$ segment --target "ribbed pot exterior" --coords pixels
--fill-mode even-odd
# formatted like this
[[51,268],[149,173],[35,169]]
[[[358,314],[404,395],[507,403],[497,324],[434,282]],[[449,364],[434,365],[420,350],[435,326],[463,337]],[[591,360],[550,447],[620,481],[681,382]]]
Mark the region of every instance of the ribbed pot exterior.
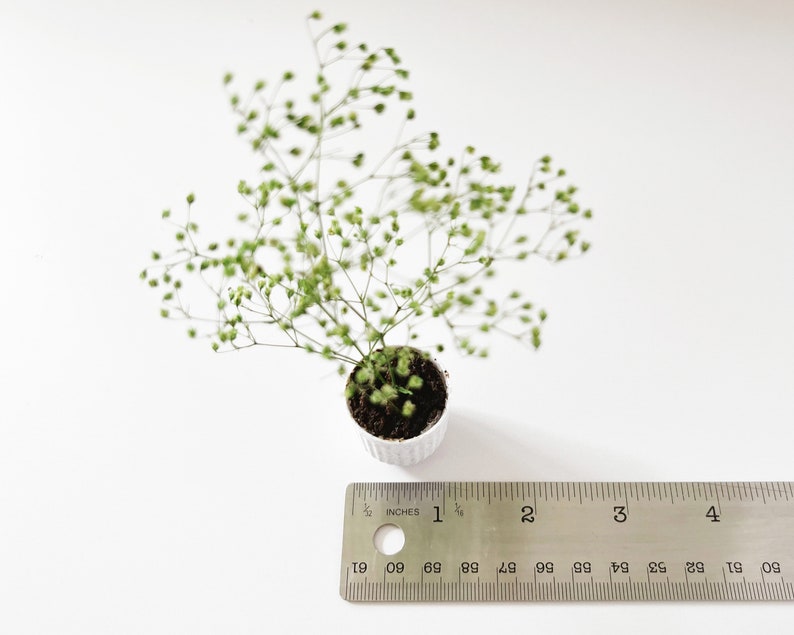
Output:
[[360,437],[364,446],[370,455],[382,462],[395,465],[406,466],[417,464],[432,455],[440,445],[445,435],[448,426],[449,410],[447,406],[438,421],[416,437],[404,440],[382,439],[367,432],[357,425]]

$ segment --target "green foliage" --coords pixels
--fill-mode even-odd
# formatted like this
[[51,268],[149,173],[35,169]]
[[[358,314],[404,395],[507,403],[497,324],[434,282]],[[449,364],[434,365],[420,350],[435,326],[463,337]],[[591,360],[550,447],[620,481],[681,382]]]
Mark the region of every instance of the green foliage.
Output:
[[428,359],[428,354],[409,346],[400,346],[377,349],[361,360],[349,379],[346,389],[346,396],[350,398],[357,394],[365,394],[371,403],[384,407],[399,409],[403,417],[410,418],[416,410],[415,404],[409,398],[398,400],[401,395],[409,397],[422,388],[425,381],[418,375],[412,374],[412,367],[418,355]]
[[[323,27],[319,11],[308,16],[317,63],[305,99],[283,93],[300,85],[294,72],[285,70],[274,84],[258,79],[245,97],[234,91],[235,76],[228,72],[222,79],[237,121],[235,128],[257,158],[259,174],[236,185],[245,210],[234,212],[240,230],[226,240],[202,240],[192,219],[197,198],[190,192],[183,222],[177,222],[169,209],[161,217],[176,227],[176,246],[170,254],[152,251],[153,264],[140,275],[162,293],[162,316],[190,321],[189,337],[209,337],[214,351],[264,345],[300,348],[341,364],[358,365],[353,387],[379,386],[370,393],[373,401],[387,406],[399,392],[421,388],[420,378],[402,374],[407,366],[389,345],[396,340],[443,351],[443,342],[423,341],[430,322],[441,322],[460,351],[485,357],[487,339],[498,332],[537,349],[545,314],[526,299],[523,290],[494,294],[490,281],[500,268],[532,258],[553,262],[576,258],[591,247],[580,235],[579,224],[593,215],[576,201],[577,187],[564,182],[565,170],[554,167],[549,155],[534,162],[522,186],[498,182],[502,165],[468,145],[458,156],[439,157],[441,141],[439,133],[407,134],[417,117],[407,82],[409,75],[394,49],[356,45],[339,37],[348,30],[344,23]],[[211,301],[203,313],[184,285],[193,280],[192,292],[209,293]],[[384,148],[371,147],[379,129],[398,141]],[[412,415],[410,399],[402,408],[404,416]]]

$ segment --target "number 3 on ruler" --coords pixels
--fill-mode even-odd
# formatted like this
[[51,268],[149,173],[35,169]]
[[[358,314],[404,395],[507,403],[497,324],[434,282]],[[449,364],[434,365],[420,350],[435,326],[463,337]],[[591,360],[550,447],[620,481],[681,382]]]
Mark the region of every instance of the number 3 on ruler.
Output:
[[620,523],[624,523],[627,519],[627,510],[625,506],[616,506],[612,509],[615,513],[613,517],[614,521]]

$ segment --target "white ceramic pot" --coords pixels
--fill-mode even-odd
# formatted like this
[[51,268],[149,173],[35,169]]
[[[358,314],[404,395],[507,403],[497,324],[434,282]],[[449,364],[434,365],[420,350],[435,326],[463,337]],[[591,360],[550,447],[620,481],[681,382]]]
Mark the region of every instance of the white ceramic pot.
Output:
[[364,446],[371,456],[385,463],[402,466],[410,466],[424,460],[434,453],[440,445],[446,433],[449,416],[449,375],[441,366],[436,359],[432,359],[444,380],[447,393],[447,399],[444,410],[438,420],[430,425],[421,433],[417,436],[409,439],[384,439],[371,434],[358,425],[356,421],[351,417],[352,422],[358,432]]

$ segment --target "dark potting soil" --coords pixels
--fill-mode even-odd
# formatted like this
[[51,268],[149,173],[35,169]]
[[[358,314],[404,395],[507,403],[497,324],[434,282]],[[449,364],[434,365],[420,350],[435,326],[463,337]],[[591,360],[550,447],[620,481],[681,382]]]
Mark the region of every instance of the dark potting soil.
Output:
[[[440,371],[431,359],[418,356],[411,360],[410,375],[418,375],[424,380],[421,388],[413,391],[412,395],[399,394],[392,406],[386,407],[371,403],[367,394],[363,393],[354,394],[348,401],[348,407],[355,421],[370,434],[386,439],[408,439],[417,436],[431,423],[435,423],[440,417],[446,405],[447,395],[446,383]],[[401,415],[403,405],[409,399],[417,407],[409,419]]]

